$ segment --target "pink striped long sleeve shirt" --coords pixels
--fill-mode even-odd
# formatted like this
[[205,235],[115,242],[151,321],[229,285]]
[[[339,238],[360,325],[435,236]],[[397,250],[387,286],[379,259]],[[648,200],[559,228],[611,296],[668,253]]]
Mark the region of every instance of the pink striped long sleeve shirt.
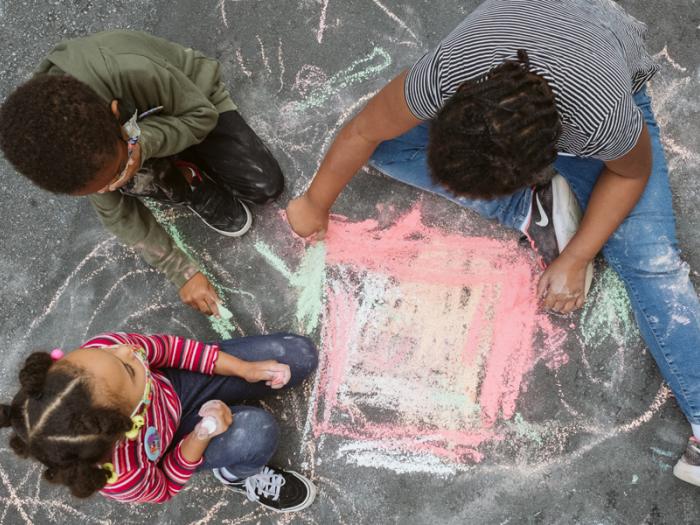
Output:
[[[121,333],[105,333],[91,339],[83,344],[81,348],[98,348],[124,344],[136,345],[145,349],[153,381],[151,403],[142,414],[146,421],[135,440],[124,438],[116,444],[111,461],[118,477],[116,482],[106,485],[101,494],[125,502],[142,502],[163,503],[179,492],[204,459],[193,463],[186,460],[181,453],[181,442],[171,447],[174,435],[180,421],[181,403],[170,382],[159,369],[166,368],[178,368],[209,375],[213,373],[219,350],[218,345],[210,345],[176,336],[166,335],[145,335]],[[154,427],[160,436],[162,453],[155,461],[151,461],[146,454],[145,434],[150,427]]]

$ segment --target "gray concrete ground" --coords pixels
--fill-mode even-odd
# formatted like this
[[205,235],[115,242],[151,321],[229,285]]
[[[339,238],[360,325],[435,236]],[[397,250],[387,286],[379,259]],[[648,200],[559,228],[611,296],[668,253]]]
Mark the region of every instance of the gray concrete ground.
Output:
[[[380,271],[340,261],[341,242],[329,247],[324,271],[322,248],[305,248],[290,236],[279,211],[307,185],[332,135],[365,98],[442,37],[478,2],[456,1],[305,0],[278,2],[259,0],[112,0],[37,1],[0,0],[0,94],[4,98],[58,40],[113,28],[142,29],[202,50],[221,61],[225,78],[243,115],[270,145],[286,173],[289,187],[276,205],[257,210],[254,230],[241,241],[217,237],[184,211],[165,211],[161,218],[211,273],[235,315],[231,324],[214,325],[179,303],[173,287],[102,230],[85,199],[58,197],[37,190],[4,163],[0,167],[2,306],[0,340],[3,358],[0,390],[6,400],[14,391],[17,369],[30,348],[76,347],[87,335],[108,329],[177,333],[206,339],[276,330],[307,332],[320,344],[324,367],[304,388],[262,402],[279,417],[285,436],[276,460],[308,473],[321,489],[315,506],[299,515],[278,517],[228,492],[207,475],[199,475],[188,490],[164,506],[119,505],[98,497],[82,502],[41,481],[41,468],[15,458],[3,440],[0,462],[0,523],[228,523],[306,523],[671,524],[700,522],[699,490],[675,479],[670,471],[690,432],[636,331],[621,285],[601,261],[587,309],[570,319],[538,317],[524,344],[535,356],[519,368],[523,375],[500,394],[511,397],[491,422],[459,413],[485,406],[486,398],[449,390],[457,383],[478,388],[486,369],[461,370],[442,391],[434,378],[453,372],[438,369],[459,349],[444,345],[422,355],[433,322],[456,328],[469,309],[475,290],[466,290],[462,304],[438,286],[417,285],[426,305],[443,309],[426,313],[416,302],[410,328],[390,333],[371,318],[397,323],[386,304],[411,285]],[[662,68],[651,87],[668,154],[682,249],[693,270],[700,269],[699,191],[700,144],[698,35],[700,8],[695,0],[621,1],[623,6],[650,26],[648,44]],[[513,268],[535,268],[531,257],[513,235],[453,205],[370,173],[358,174],[334,209],[346,218],[349,233],[362,231],[355,223],[371,218],[388,231],[419,201],[423,223],[410,226],[417,232],[448,237],[481,258],[475,237],[488,237]],[[356,312],[343,317],[332,304],[341,296],[358,302]],[[433,375],[421,375],[426,357],[435,359]],[[453,260],[433,246],[435,260]],[[443,430],[454,431],[442,440],[429,435]],[[488,344],[480,359],[490,359]]]

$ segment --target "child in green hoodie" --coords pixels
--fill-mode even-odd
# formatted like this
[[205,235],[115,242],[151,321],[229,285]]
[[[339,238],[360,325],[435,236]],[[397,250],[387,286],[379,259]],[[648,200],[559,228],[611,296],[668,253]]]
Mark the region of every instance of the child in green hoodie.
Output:
[[179,249],[138,197],[147,197],[170,204],[188,207],[210,227],[225,236],[238,237],[251,227],[252,217],[247,201],[262,205],[278,197],[283,189],[283,175],[272,154],[241,117],[220,78],[219,63],[198,52],[142,32],[110,31],[59,43],[41,63],[32,79],[20,86],[8,97],[0,111],[0,149],[17,170],[41,188],[56,193],[88,196],[103,225],[126,244],[137,249],[148,263],[164,273],[179,288],[181,300],[208,315],[218,315],[218,295],[194,262]]

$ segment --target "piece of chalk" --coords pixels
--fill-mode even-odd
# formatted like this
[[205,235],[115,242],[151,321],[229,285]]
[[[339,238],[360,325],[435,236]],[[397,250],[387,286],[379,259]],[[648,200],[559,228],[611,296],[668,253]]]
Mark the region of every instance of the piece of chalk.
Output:
[[225,320],[229,320],[233,317],[233,313],[229,310],[223,305],[219,303],[218,307],[219,313],[221,318]]
[[216,419],[210,416],[206,416],[202,421],[201,425],[202,429],[206,432],[206,435],[211,435],[216,431],[217,425]]

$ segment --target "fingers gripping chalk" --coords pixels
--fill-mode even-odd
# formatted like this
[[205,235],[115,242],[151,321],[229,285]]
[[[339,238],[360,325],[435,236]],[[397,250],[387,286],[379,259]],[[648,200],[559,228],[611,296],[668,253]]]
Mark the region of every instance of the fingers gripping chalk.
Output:
[[205,416],[202,420],[198,427],[199,427],[197,431],[198,437],[207,437],[212,435],[217,429],[217,423],[216,419],[212,416]]

